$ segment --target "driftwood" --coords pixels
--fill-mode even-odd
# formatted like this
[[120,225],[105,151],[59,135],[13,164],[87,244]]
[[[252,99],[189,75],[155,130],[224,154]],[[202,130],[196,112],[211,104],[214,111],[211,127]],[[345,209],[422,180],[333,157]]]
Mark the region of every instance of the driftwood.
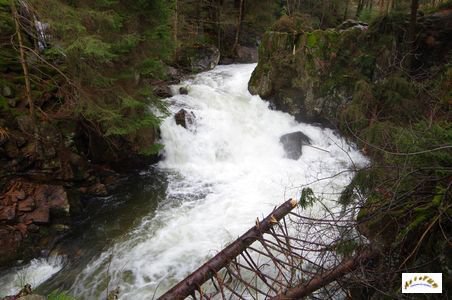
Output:
[[344,261],[333,269],[328,271],[323,274],[314,277],[309,281],[293,288],[283,293],[271,298],[271,300],[283,300],[300,299],[307,296],[311,294],[315,291],[325,286],[343,276],[351,272],[364,263],[372,258],[377,256],[377,252],[367,249],[358,254],[353,258]]
[[263,233],[268,231],[293,209],[297,205],[297,201],[292,199],[287,201],[282,205],[273,211],[271,214],[261,221],[256,223],[256,225],[224,249],[182,281],[172,288],[159,298],[161,300],[168,300],[183,299],[193,294],[203,284],[210,279],[215,277],[218,272],[248,248],[253,243],[262,237]]
[[[324,216],[315,217],[295,212],[296,200],[289,200],[261,221],[257,221],[255,226],[159,298],[163,300],[181,300],[187,298],[205,300],[217,299],[242,300],[251,300],[272,299],[277,300],[300,299],[315,293],[318,298],[342,298],[349,293],[347,286],[339,283],[338,279],[353,284],[360,276],[347,276],[366,264],[370,260],[376,256],[376,252],[365,248],[366,242],[361,240],[353,217],[345,215],[341,212],[325,214]],[[353,241],[360,245],[362,250],[355,252],[354,256],[348,256],[353,253],[341,254],[340,246]]]

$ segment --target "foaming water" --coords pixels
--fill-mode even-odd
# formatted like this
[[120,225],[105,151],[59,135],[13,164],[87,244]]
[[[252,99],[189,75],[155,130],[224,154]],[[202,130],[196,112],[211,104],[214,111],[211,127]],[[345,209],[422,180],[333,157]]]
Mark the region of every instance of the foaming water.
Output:
[[60,270],[63,266],[63,257],[51,257],[47,259],[42,258],[40,259],[34,259],[28,264],[14,270],[10,270],[7,274],[0,276],[0,298],[10,295],[15,295],[22,289],[25,284],[30,284],[34,288],[47,280]]
[[[247,84],[255,65],[232,65],[218,67],[212,71],[197,76],[182,84],[189,86],[189,95],[176,95],[169,99],[171,112],[177,112],[181,107],[194,113],[195,122],[188,130],[176,124],[173,117],[168,117],[161,126],[162,142],[165,146],[164,159],[159,165],[160,170],[167,174],[168,185],[166,197],[152,215],[143,218],[140,224],[116,241],[111,248],[93,259],[77,277],[71,289],[72,294],[83,299],[97,299],[106,294],[108,290],[120,285],[121,299],[147,299],[161,294],[253,225],[256,218],[268,214],[273,207],[292,197],[299,197],[301,187],[307,184],[319,195],[323,197],[330,208],[335,206],[334,197],[350,180],[356,166],[361,166],[367,162],[358,151],[330,130],[298,123],[288,114],[270,110],[267,103],[247,92]],[[286,159],[279,140],[280,136],[295,131],[302,131],[311,138],[314,147],[304,147],[302,157],[297,160]]]

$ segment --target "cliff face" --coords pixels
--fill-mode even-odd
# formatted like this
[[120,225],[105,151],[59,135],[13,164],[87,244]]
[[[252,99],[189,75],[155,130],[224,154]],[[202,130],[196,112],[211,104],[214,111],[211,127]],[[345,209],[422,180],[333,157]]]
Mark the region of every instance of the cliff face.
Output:
[[[405,16],[383,17],[369,27],[357,22],[348,22],[336,29],[283,32],[271,31],[266,33],[259,48],[259,63],[253,74],[249,84],[249,91],[253,94],[257,94],[271,102],[275,108],[293,114],[299,121],[320,122],[327,125],[338,125],[338,119],[340,114],[352,100],[358,84],[364,82],[373,84],[385,79],[390,74],[402,71],[404,57],[409,51],[408,46],[403,40],[408,24]],[[415,56],[418,60],[413,64],[424,67],[441,64],[447,60],[447,54],[451,47],[450,40],[446,37],[452,33],[451,12],[442,12],[419,19],[419,32]]]

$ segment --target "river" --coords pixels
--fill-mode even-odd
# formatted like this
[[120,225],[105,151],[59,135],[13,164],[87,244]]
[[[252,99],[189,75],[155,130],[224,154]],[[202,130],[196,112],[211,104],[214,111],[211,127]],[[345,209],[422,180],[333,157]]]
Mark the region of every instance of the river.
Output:
[[[18,274],[25,273],[37,284],[43,283],[39,290],[46,292],[56,288],[63,288],[79,299],[105,299],[107,288],[112,289],[119,286],[121,299],[148,299],[160,295],[252,226],[257,218],[265,216],[277,205],[292,197],[299,198],[302,186],[309,185],[329,208],[335,209],[337,195],[350,181],[356,167],[365,166],[366,160],[353,145],[349,144],[332,130],[296,122],[291,115],[269,109],[269,103],[249,94],[247,85],[255,64],[221,66],[189,79],[181,84],[189,89],[189,95],[177,95],[168,99],[170,112],[174,113],[183,108],[194,113],[194,124],[187,129],[177,125],[172,115],[162,123],[161,132],[164,159],[157,165],[128,181],[124,192],[98,201],[104,209],[92,210],[101,212],[75,233],[73,240],[66,245],[66,249],[77,248],[69,257],[36,260],[27,266],[0,276],[0,295],[9,292],[21,279]],[[300,130],[311,138],[313,147],[304,147],[302,157],[297,160],[287,159],[279,139],[281,135]],[[315,206],[312,213],[322,209]],[[180,86],[173,86],[175,92]]]

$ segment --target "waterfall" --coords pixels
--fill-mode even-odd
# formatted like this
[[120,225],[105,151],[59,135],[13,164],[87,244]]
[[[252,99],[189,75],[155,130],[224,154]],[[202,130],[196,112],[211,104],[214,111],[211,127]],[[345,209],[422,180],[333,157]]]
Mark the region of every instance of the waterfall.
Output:
[[[141,219],[133,229],[115,240],[109,248],[95,256],[82,266],[69,290],[73,295],[82,299],[100,299],[107,291],[119,286],[121,299],[148,299],[159,296],[252,226],[257,218],[266,215],[276,206],[290,198],[299,198],[302,187],[309,186],[324,202],[330,209],[340,209],[335,202],[338,193],[350,182],[355,168],[366,164],[366,160],[353,145],[349,144],[333,131],[298,122],[288,114],[269,109],[269,103],[248,93],[247,83],[256,64],[220,66],[211,71],[197,75],[172,88],[175,92],[181,86],[188,87],[188,95],[176,95],[168,99],[170,111],[174,114],[182,108],[194,115],[192,124],[186,129],[176,124],[174,117],[170,115],[161,126],[161,143],[165,145],[163,154],[164,158],[156,167],[167,176],[166,195],[155,211]],[[304,147],[302,156],[297,160],[286,158],[283,147],[279,141],[282,135],[300,130],[311,139],[312,147]],[[314,215],[323,208],[314,206],[310,213]]]

